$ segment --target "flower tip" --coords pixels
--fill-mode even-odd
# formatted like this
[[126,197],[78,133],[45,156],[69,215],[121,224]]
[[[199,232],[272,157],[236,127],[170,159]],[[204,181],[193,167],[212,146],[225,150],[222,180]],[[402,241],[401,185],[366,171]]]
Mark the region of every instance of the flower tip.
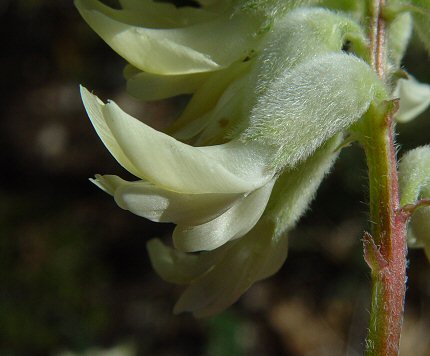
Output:
[[90,97],[94,96],[88,89],[81,84],[80,83],[79,88],[81,97],[84,102],[85,102],[85,99]]
[[194,307],[190,305],[189,304],[185,298],[185,300],[181,297],[175,304],[173,308],[173,313],[174,315],[178,315],[184,313],[192,313],[193,317],[198,318],[208,317],[212,315],[205,315],[204,312],[205,308],[199,308],[199,306],[194,306]]
[[79,90],[82,97],[83,93],[88,92],[90,92],[81,84],[79,84]]
[[91,103],[94,102],[96,98],[98,99],[95,95],[90,92],[87,88],[80,84],[79,86],[81,98],[83,102],[84,106],[88,113],[88,109],[91,105],[92,107]]
[[96,174],[94,178],[89,178],[89,181],[105,192],[111,195],[113,195],[111,189],[109,189],[109,188],[102,176],[98,174]]

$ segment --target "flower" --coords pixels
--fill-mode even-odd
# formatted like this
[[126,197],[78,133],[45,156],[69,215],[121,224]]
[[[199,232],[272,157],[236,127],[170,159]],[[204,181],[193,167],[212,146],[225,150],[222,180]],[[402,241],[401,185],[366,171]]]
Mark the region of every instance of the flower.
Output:
[[323,178],[327,174],[339,153],[336,149],[342,140],[342,136],[338,135],[325,144],[310,158],[295,168],[282,173],[277,180],[270,199],[263,215],[255,226],[243,237],[227,243],[215,250],[198,254],[187,254],[165,246],[159,239],[153,239],[148,242],[148,249],[153,267],[162,278],[168,282],[187,286],[175,306],[174,313],[189,311],[197,317],[204,317],[218,313],[233,303],[255,282],[268,277],[277,272],[286,259],[288,250],[288,238],[287,233],[294,225],[307,208]]
[[[414,214],[410,223],[408,233],[408,245],[413,248],[423,248],[428,260],[430,261],[430,207],[426,206],[418,209]],[[422,193],[422,198],[430,199],[430,188],[427,187]]]
[[[399,165],[399,183],[401,195],[401,205],[404,206],[411,204],[415,204],[419,199],[430,199],[430,145],[426,145],[407,152],[402,158]],[[414,213],[410,222],[408,232],[408,246],[415,248],[424,248],[427,257],[430,261],[430,206],[424,206],[418,208]]]
[[272,1],[266,0],[263,15],[275,9],[282,14],[264,31],[268,18],[253,10],[252,0],[239,7],[222,2],[217,6],[205,6],[201,9],[177,8],[149,1],[121,0],[122,10],[114,10],[95,0],[77,0],[77,5],[83,17],[106,42],[131,63],[125,70],[129,91],[144,100],[153,100],[186,93],[193,95],[184,111],[168,131],[172,136],[156,131],[123,111],[113,102],[104,103],[82,87],[81,94],[86,110],[97,132],[107,148],[120,164],[139,179],[133,183],[111,175],[97,175],[93,182],[112,196],[120,207],[153,221],[177,223],[173,236],[174,249],[157,240],[151,240],[148,245],[151,261],[156,271],[167,281],[188,285],[175,308],[175,312],[190,311],[197,316],[211,315],[230,305],[253,283],[274,273],[280,268],[287,255],[287,233],[307,208],[319,184],[334,162],[345,131],[364,114],[373,101],[387,100],[385,88],[370,67],[358,56],[341,52],[345,40],[359,53],[367,45],[360,26],[350,18],[323,9],[272,7]]
[[230,6],[228,1],[221,1],[198,9],[190,7],[178,8],[171,4],[157,2],[149,0],[119,0],[123,9],[117,10],[109,7],[97,0],[76,0],[75,4],[82,16],[93,29],[119,54],[135,67],[145,72],[166,75],[177,75],[213,71],[228,67],[232,63],[246,57],[255,43],[256,36],[262,22],[255,12],[245,12],[235,13],[234,7]]
[[233,141],[223,145],[204,147],[193,147],[180,142],[163,133],[154,130],[123,112],[114,102],[104,104],[83,87],[81,92],[85,107],[97,132],[111,153],[122,166],[142,180],[135,182],[127,182],[115,176],[97,176],[94,183],[113,196],[120,207],[155,221],[178,223],[174,236],[175,246],[186,252],[214,249],[229,240],[244,235],[253,227],[263,212],[274,183],[274,170],[268,167],[270,152],[257,145],[251,145]]
[[401,123],[406,123],[416,118],[427,109],[430,104],[430,85],[418,82],[414,77],[410,76],[406,79],[399,79],[396,87],[393,93],[393,96],[400,98],[400,102],[399,109],[395,115],[396,120]]

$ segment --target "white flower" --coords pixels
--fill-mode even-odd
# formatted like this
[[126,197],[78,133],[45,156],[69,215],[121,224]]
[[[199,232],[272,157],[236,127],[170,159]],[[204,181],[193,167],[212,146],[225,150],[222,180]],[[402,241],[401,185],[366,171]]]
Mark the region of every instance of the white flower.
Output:
[[154,221],[178,223],[174,236],[175,246],[184,251],[212,250],[231,239],[243,236],[254,226],[263,212],[274,183],[274,170],[268,167],[270,151],[257,145],[248,145],[235,141],[223,145],[207,147],[193,147],[180,142],[163,133],[154,130],[123,112],[114,102],[105,104],[82,87],[82,97],[87,111],[97,132],[113,156],[129,171],[142,180],[135,182],[127,182],[115,176],[97,176],[94,182],[114,197],[119,206]]
[[[409,204],[414,204],[421,199],[430,199],[430,146],[426,145],[407,152],[401,159],[399,167],[399,181],[401,196],[401,205],[405,206]],[[419,208],[415,211],[409,224],[408,237],[408,243],[409,247],[424,248],[429,261],[430,259],[430,206],[424,206]]]
[[287,258],[288,244],[287,231],[293,228],[297,221],[307,208],[323,178],[330,169],[338,154],[336,150],[343,137],[339,136],[332,139],[310,158],[292,170],[287,170],[278,178],[268,205],[263,215],[257,224],[242,238],[229,242],[213,251],[197,254],[187,254],[165,246],[160,240],[155,239],[148,241],[148,249],[153,267],[162,278],[171,283],[186,285],[187,287],[173,309],[177,313],[188,311],[199,317],[209,316],[221,311],[233,303],[255,282],[268,277],[277,272]]
[[[428,259],[430,262],[430,207],[420,207],[414,214],[412,218],[409,226],[408,235],[408,246],[415,248],[423,248]],[[430,199],[430,188],[428,188],[423,191],[422,197],[425,198]]]
[[[180,9],[147,0],[120,0],[123,10],[114,10],[95,0],[77,0],[76,4],[84,18],[107,43],[131,63],[125,70],[129,92],[144,100],[154,100],[185,93],[193,95],[184,111],[168,131],[174,138],[151,128],[122,111],[114,102],[104,103],[85,89],[80,90],[86,110],[98,134],[115,159],[139,180],[131,182],[109,175],[97,175],[93,182],[112,196],[120,207],[150,220],[177,224],[173,234],[174,250],[153,239],[148,246],[153,267],[165,280],[188,285],[175,310],[192,312],[198,316],[210,315],[230,305],[253,283],[272,274],[279,269],[287,255],[286,232],[293,227],[310,203],[319,184],[333,163],[344,132],[366,112],[372,102],[386,99],[385,87],[366,63],[356,56],[341,51],[344,42],[349,40],[354,48],[361,49],[367,45],[359,26],[347,17],[319,9],[297,9],[278,19],[266,34],[262,35],[261,26],[268,21],[256,11],[232,10],[227,2],[197,10],[189,8]],[[187,252],[203,251],[198,255]],[[245,7],[255,3],[250,0]]]
[[246,57],[256,41],[256,31],[260,29],[261,19],[256,14],[249,12],[232,14],[232,8],[228,1],[220,2],[220,6],[208,6],[201,9],[196,9],[191,7],[177,8],[173,5],[149,0],[120,0],[122,10],[113,9],[96,0],[76,0],[75,4],[83,17],[92,28],[119,54],[135,67],[146,72],[167,75],[175,75],[213,71],[228,67],[232,63]]
[[396,120],[401,123],[406,123],[414,119],[426,110],[430,104],[430,85],[418,82],[414,77],[410,76],[408,79],[399,79],[396,87],[393,93],[394,97],[400,98],[399,109],[395,115]]

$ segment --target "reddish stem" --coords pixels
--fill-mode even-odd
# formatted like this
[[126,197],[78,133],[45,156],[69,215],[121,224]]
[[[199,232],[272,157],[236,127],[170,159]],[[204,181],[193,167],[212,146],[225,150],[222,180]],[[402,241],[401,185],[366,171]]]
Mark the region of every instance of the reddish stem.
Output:
[[[362,129],[362,141],[366,154],[369,171],[370,213],[371,220],[374,224],[372,228],[372,236],[368,235],[364,238],[365,258],[371,268],[372,276],[372,294],[371,317],[368,336],[366,343],[366,351],[367,355],[389,356],[398,355],[404,308],[404,301],[406,289],[406,226],[407,218],[399,206],[398,176],[396,154],[394,140],[393,116],[397,108],[397,102],[391,102],[379,107],[372,107],[365,117]],[[372,0],[371,7],[370,45],[371,64],[381,80],[385,80],[386,69],[385,22],[381,12],[385,4],[385,0]]]

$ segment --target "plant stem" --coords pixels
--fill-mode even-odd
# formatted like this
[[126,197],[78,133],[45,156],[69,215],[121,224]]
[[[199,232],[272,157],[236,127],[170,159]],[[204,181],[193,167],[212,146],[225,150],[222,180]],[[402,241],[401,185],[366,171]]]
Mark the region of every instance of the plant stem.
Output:
[[[370,321],[366,346],[366,356],[389,356],[398,355],[403,316],[406,287],[406,227],[407,217],[399,207],[398,176],[394,140],[393,115],[397,107],[397,102],[385,102],[378,106],[372,106],[366,115],[360,129],[361,139],[366,155],[369,174],[370,218],[372,225],[372,235],[366,234],[364,240],[365,259],[371,268],[372,284],[372,295]],[[385,22],[381,14],[385,4],[385,0],[371,0],[369,8],[370,16],[370,28],[369,32],[371,65],[382,80],[386,80],[386,61]]]

